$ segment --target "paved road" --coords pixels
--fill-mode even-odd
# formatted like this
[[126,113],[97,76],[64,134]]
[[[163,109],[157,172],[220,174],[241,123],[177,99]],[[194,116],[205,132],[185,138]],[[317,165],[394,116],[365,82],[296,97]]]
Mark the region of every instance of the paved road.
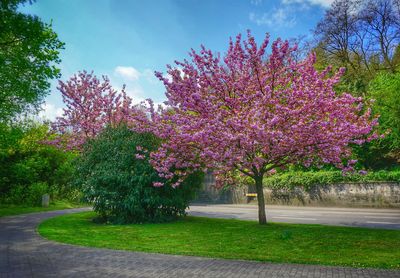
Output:
[[36,228],[39,223],[48,218],[62,214],[76,212],[83,209],[74,209],[70,210],[30,214],[0,218],[0,277],[13,277],[17,278],[30,277],[140,277],[246,277],[348,277],[356,278],[361,277],[400,277],[400,271],[318,266],[294,264],[278,264],[203,258],[197,257],[179,256],[108,250],[104,249],[82,247],[56,243],[45,240],[36,233]]
[[[400,209],[369,209],[347,208],[333,208],[311,207],[296,207],[274,206],[267,206],[267,219],[272,222],[302,223],[311,224],[341,225],[346,226],[353,226],[377,228],[400,229]],[[189,215],[222,218],[232,218],[250,220],[258,220],[258,214],[257,205],[250,204],[248,205],[191,205],[188,211]]]

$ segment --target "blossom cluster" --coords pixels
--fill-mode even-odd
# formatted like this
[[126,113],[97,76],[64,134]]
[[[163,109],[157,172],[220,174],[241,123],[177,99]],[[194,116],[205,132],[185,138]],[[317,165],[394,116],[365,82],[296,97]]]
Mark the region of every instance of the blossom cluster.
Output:
[[66,108],[63,109],[63,115],[56,118],[52,125],[52,131],[57,135],[55,139],[48,142],[49,143],[67,149],[79,150],[88,139],[93,138],[103,130],[107,126],[115,126],[123,123],[131,126],[135,126],[136,119],[141,119],[141,122],[145,122],[146,116],[144,110],[132,104],[132,99],[126,95],[124,87],[120,93],[113,89],[107,77],[103,76],[101,81],[92,73],[84,71],[75,75],[66,82],[60,81],[57,88],[61,93]]

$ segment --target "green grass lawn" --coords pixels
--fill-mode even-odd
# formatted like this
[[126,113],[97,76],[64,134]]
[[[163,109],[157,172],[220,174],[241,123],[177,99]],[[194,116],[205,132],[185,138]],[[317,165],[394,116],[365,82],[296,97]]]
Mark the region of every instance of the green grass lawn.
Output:
[[0,217],[7,216],[22,214],[36,212],[38,212],[56,210],[66,209],[80,207],[85,206],[81,204],[76,204],[66,201],[55,201],[48,206],[50,207],[31,207],[16,205],[0,205]]
[[187,217],[175,222],[162,224],[109,225],[93,223],[92,219],[95,215],[92,211],[61,216],[47,220],[38,226],[41,235],[49,239],[66,243],[95,247],[159,253],[200,256],[217,258],[238,259],[277,262],[334,265],[358,267],[391,268],[400,268],[400,231],[315,225],[271,223],[265,226],[260,226],[256,221],[248,221],[202,218],[203,217]]

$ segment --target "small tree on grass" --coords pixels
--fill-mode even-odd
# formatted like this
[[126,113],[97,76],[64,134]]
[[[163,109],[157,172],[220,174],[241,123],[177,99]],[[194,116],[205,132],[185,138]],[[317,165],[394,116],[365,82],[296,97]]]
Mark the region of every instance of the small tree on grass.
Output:
[[203,46],[199,54],[194,50],[190,53],[191,61],[176,62],[177,67],[168,66],[168,78],[159,73],[155,73],[165,85],[169,108],[160,114],[153,112],[153,119],[157,119],[153,129],[156,135],[165,140],[160,148],[152,154],[152,163],[162,177],[181,176],[176,185],[184,179],[186,174],[180,169],[214,169],[219,183],[233,182],[232,177],[238,173],[249,177],[254,181],[257,192],[260,224],[266,224],[266,219],[263,190],[263,177],[274,173],[276,169],[285,167],[289,164],[320,165],[330,163],[345,170],[349,168],[354,161],[348,159],[351,153],[350,143],[360,144],[377,136],[372,131],[378,119],[371,117],[369,108],[363,105],[363,100],[345,93],[338,96],[332,88],[338,82],[343,70],[331,76],[330,68],[318,73],[313,66],[315,62],[315,55],[311,55],[303,61],[299,62],[292,61],[290,57],[295,49],[290,47],[287,41],[278,40],[273,43],[271,55],[265,55],[269,40],[267,36],[259,48],[249,31],[247,40],[242,42],[241,35],[237,36],[236,41],[231,40],[226,55],[222,58]]

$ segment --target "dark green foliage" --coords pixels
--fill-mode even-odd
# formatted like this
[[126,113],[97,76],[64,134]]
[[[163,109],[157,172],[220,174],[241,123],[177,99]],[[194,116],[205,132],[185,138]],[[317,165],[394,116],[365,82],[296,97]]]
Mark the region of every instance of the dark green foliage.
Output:
[[15,126],[7,126],[0,123],[0,203],[4,203],[31,205],[40,205],[41,196],[46,193],[52,194],[50,199],[71,197],[72,191],[68,183],[73,170],[72,161],[75,155],[71,153],[64,152],[54,147],[41,143],[48,137],[48,126],[43,124],[27,123],[23,123]]
[[59,63],[59,51],[63,48],[64,44],[58,40],[57,34],[53,32],[50,25],[43,23],[38,17],[30,15],[23,14],[17,11],[18,4],[28,2],[23,0],[2,0],[0,6],[0,113],[0,121],[4,121],[8,120],[17,114],[25,111],[30,108],[36,108],[47,94],[50,86],[49,79],[59,77],[59,71],[54,64]]
[[[353,152],[355,156],[358,160],[358,165],[362,166],[372,171],[386,170],[390,170],[394,168],[398,167],[398,162],[394,156],[390,155],[391,151],[390,145],[386,139],[381,140],[377,140],[361,145],[357,145],[353,147]],[[379,129],[383,130],[382,125]]]
[[[194,193],[201,183],[203,177],[199,174],[189,176],[185,182],[176,188],[171,187],[171,181],[167,181],[163,187],[154,187],[152,182],[163,182],[148,161],[149,152],[155,150],[160,143],[158,139],[151,134],[146,133],[140,134],[132,131],[125,127],[117,128],[108,128],[96,138],[87,143],[77,162],[77,170],[75,176],[75,182],[82,191],[86,200],[93,203],[94,209],[100,216],[100,221],[109,221],[115,223],[136,223],[169,221],[180,215],[184,215],[190,200],[194,199]],[[146,150],[145,159],[136,159],[135,154],[137,145]]]

